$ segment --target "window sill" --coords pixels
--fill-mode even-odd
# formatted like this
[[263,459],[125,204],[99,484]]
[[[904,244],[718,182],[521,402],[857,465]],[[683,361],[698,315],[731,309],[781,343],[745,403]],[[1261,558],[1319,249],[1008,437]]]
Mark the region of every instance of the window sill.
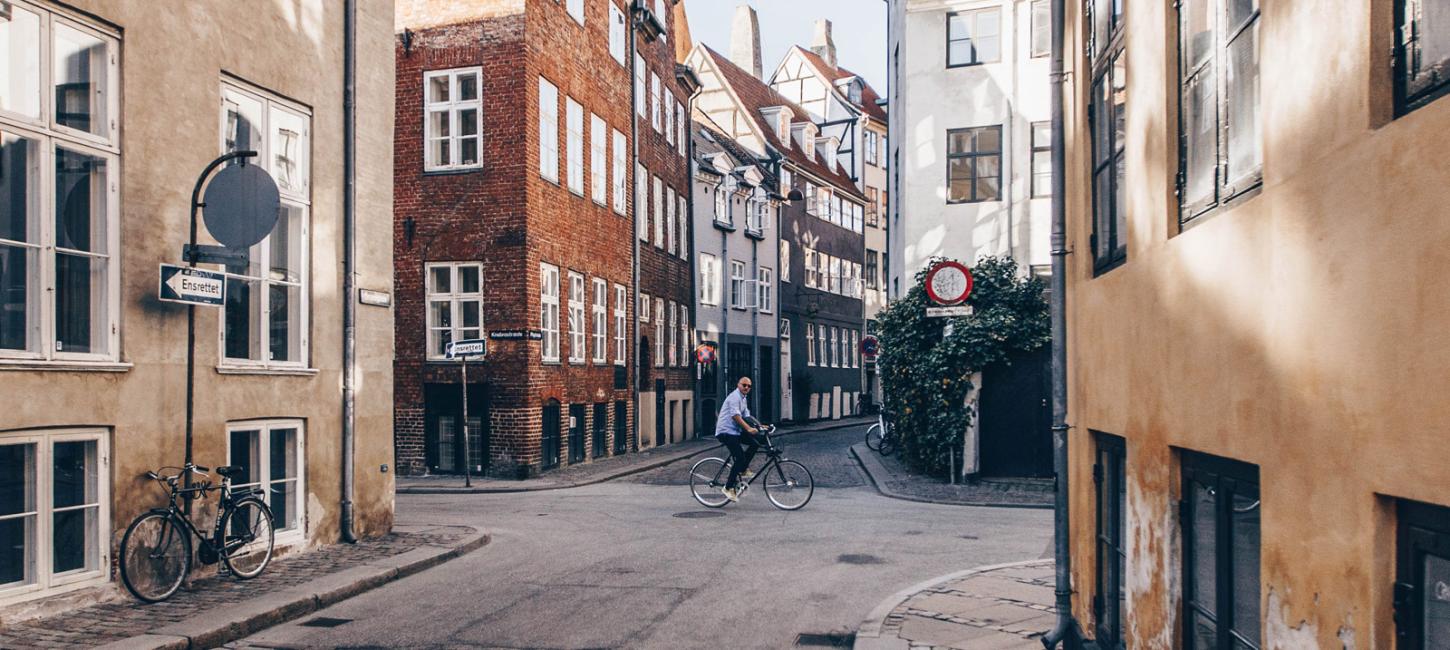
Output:
[[444,176],[465,174],[483,172],[482,164],[477,166],[453,168],[448,168],[424,169],[423,176]]
[[765,240],[765,235],[763,230],[747,229],[745,233],[747,237],[758,240]]
[[717,229],[727,232],[735,232],[737,229],[732,223],[718,220],[713,220],[712,225]]
[[1093,275],[1094,278],[1099,277],[1125,264],[1128,256],[1124,255],[1119,257],[1103,260],[1095,260],[1094,264]]
[[1262,190],[1262,178],[1260,177],[1246,188],[1235,193],[1222,200],[1216,205],[1185,219],[1180,217],[1179,234],[1180,234],[1223,213],[1236,208],[1259,195]]
[[133,364],[128,362],[94,361],[42,360],[16,359],[0,359],[0,371],[56,371],[79,372],[128,372],[133,368]]
[[215,368],[217,374],[226,375],[254,375],[277,376],[315,376],[319,372],[317,368],[294,367],[272,367],[254,366],[220,365]]

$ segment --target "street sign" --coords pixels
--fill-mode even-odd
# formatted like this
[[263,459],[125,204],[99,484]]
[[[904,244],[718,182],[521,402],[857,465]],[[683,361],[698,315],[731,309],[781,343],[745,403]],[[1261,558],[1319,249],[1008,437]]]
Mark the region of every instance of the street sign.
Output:
[[487,341],[483,339],[466,339],[447,343],[445,350],[445,359],[472,359],[484,357],[487,353]]
[[543,340],[543,333],[538,330],[493,330],[488,333],[489,340]]
[[704,365],[712,363],[716,360],[717,356],[716,349],[716,345],[712,342],[703,342],[696,347],[695,352],[695,356],[697,363]]
[[970,316],[973,312],[972,307],[965,305],[947,307],[928,307],[926,310],[927,317]]
[[958,262],[945,260],[936,263],[928,273],[925,280],[925,286],[928,296],[933,303],[942,306],[952,306],[964,302],[971,293],[973,286],[973,279],[968,267]]
[[273,178],[259,165],[243,163],[225,167],[213,176],[206,188],[203,201],[205,208],[203,215],[207,230],[223,246],[234,249],[246,249],[259,242],[272,232],[278,220],[281,208],[279,191]]
[[179,265],[161,264],[160,269],[158,298],[163,301],[206,306],[222,306],[225,301],[225,280],[223,274]]
[[873,335],[866,335],[861,340],[859,346],[860,353],[867,358],[873,358],[879,354],[880,346],[879,339]]

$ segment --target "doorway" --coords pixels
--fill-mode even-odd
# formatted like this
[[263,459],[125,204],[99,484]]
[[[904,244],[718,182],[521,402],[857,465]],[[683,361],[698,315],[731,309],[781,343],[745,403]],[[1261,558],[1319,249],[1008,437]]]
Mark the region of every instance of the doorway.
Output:
[[[430,383],[424,385],[425,413],[425,461],[431,473],[451,474],[464,472],[463,409],[462,388],[457,384]],[[468,387],[468,453],[471,473],[482,475],[488,470],[490,436],[487,425],[489,418],[488,391],[486,385],[470,383]]]
[[1049,477],[1053,475],[1052,446],[1048,397],[1048,366],[1050,350],[1045,347],[1033,352],[1014,355],[1005,361],[987,367],[983,372],[979,406],[979,448],[981,473],[986,476]]

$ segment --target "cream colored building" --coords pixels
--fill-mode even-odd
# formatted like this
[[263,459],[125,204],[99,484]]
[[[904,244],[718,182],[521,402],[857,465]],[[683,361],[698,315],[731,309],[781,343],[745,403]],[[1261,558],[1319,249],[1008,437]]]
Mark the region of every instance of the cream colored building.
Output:
[[[340,538],[343,399],[343,128],[344,4],[320,0],[146,2],[17,0],[0,2],[0,538],[0,620],[111,593],[115,548],[129,521],[142,510],[163,504],[161,491],[140,477],[142,472],[185,461],[187,308],[158,300],[158,265],[182,261],[193,183],[206,165],[228,148],[251,147],[278,184],[284,206],[276,229],[250,252],[250,265],[228,269],[228,304],[197,308],[194,459],[199,465],[244,465],[267,491],[283,551],[334,542]],[[387,292],[391,289],[393,43],[391,1],[363,1],[357,11],[357,287]],[[391,380],[393,325],[389,308],[357,307],[356,533],[373,536],[390,530],[393,510]]]
[[1187,0],[1176,10],[1174,3],[1128,2],[1121,16],[1099,1],[1096,21],[1086,20],[1082,3],[1067,3],[1067,291],[1073,614],[1102,648],[1238,648],[1450,648],[1450,447],[1443,427],[1450,418],[1450,293],[1445,292],[1450,230],[1449,98],[1450,31],[1441,2],[1217,3]]

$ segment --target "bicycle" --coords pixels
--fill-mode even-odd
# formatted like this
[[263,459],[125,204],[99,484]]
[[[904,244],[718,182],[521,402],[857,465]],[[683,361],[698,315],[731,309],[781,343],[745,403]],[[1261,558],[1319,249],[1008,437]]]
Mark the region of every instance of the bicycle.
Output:
[[885,456],[891,455],[896,449],[898,442],[898,435],[894,426],[887,423],[883,412],[878,412],[878,422],[869,427],[866,436],[866,444],[868,448]]
[[[800,462],[783,458],[783,448],[771,442],[770,433],[775,431],[775,426],[761,426],[760,430],[764,443],[761,449],[767,456],[767,460],[757,473],[747,479],[742,477],[738,484],[740,495],[757,479],[762,479],[765,493],[775,507],[789,511],[797,510],[805,506],[813,496],[814,482],[809,470]],[[712,457],[703,459],[692,466],[690,482],[692,494],[699,503],[709,508],[721,508],[730,501],[722,491],[727,483],[733,458]]]
[[[217,466],[216,471],[221,477],[220,485],[213,487],[209,479],[191,487],[180,487],[181,479],[189,473],[209,477],[210,468],[187,463],[183,468],[164,467],[157,471],[148,471],[142,476],[156,482],[168,491],[168,507],[152,509],[140,515],[128,526],[120,545],[120,571],[123,583],[132,594],[144,602],[153,603],[168,599],[178,590],[192,568],[192,536],[201,542],[196,557],[204,564],[222,563],[224,571],[244,580],[259,576],[271,560],[275,538],[272,515],[257,488],[231,489],[232,478],[245,472],[244,468],[236,466]],[[218,491],[220,495],[214,528],[210,537],[205,536],[191,521],[178,501],[179,497],[188,501],[204,497],[209,491]],[[173,475],[163,475],[164,470],[178,470]]]

